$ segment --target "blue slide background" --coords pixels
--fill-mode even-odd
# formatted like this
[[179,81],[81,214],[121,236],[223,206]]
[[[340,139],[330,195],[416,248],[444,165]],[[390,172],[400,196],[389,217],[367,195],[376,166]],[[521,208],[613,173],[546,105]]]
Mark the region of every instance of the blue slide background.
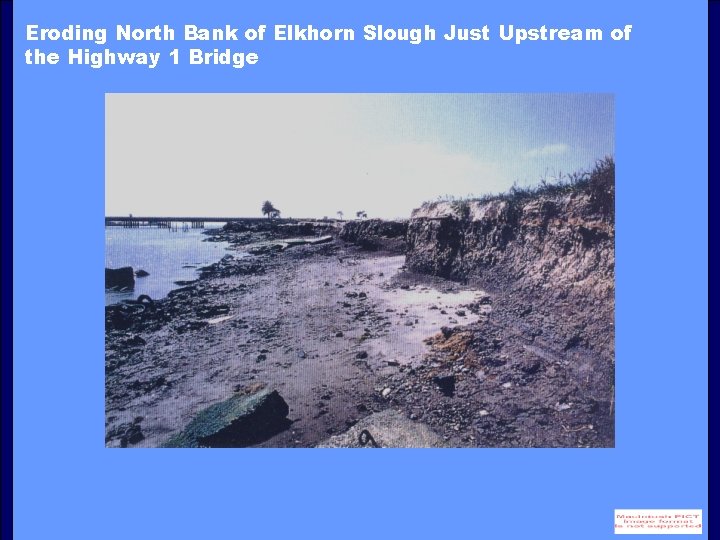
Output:
[[[14,104],[14,529],[18,539],[211,538],[260,536],[270,538],[509,538],[596,539],[613,537],[614,508],[707,508],[707,4],[699,1],[654,4],[610,0],[590,5],[578,2],[441,2],[432,7],[375,1],[338,4],[208,1],[200,3],[15,1]],[[104,99],[105,92],[610,92],[616,94],[617,230],[617,428],[615,449],[514,449],[349,451],[287,450],[111,450],[104,447],[104,319],[103,315]],[[167,58],[155,71],[142,67],[24,66],[25,24],[48,26],[172,25],[241,26],[287,23],[360,27],[371,23],[398,26],[500,25],[620,27],[633,24],[631,42],[510,44],[496,39],[488,43],[434,42],[415,47],[402,43],[238,43],[238,50],[257,50],[262,61],[245,69],[168,65]],[[111,44],[110,49],[168,51],[183,42]],[[49,241],[56,225],[73,229],[67,242]],[[57,50],[88,45],[64,43]]]

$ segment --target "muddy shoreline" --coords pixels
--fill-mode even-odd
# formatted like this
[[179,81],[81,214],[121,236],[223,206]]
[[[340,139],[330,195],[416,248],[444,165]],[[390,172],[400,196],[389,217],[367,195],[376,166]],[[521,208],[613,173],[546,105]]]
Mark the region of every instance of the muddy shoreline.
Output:
[[[358,245],[342,240],[335,225],[283,224],[283,229],[249,230],[239,223],[211,234],[241,252],[255,245],[254,254],[237,258],[232,252],[221,261],[203,269],[198,280],[171,292],[168,298],[148,304],[109,306],[106,310],[106,446],[157,447],[183,428],[203,409],[237,394],[251,394],[263,389],[276,390],[289,405],[289,427],[252,446],[279,447],[312,447],[346,431],[372,414],[390,409],[435,433],[447,446],[604,447],[613,445],[612,365],[608,365],[603,354],[577,342],[568,347],[564,328],[567,317],[576,318],[571,305],[566,313],[543,313],[541,306],[519,308],[519,300],[501,290],[484,290],[481,283],[463,283],[406,271],[404,254],[394,245]],[[329,241],[276,246],[280,238],[317,238],[332,236]]]

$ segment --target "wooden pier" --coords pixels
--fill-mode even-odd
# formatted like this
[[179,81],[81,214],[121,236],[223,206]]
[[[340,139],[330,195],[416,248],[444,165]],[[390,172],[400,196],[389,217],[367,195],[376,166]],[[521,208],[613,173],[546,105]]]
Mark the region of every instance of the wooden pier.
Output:
[[[190,217],[186,216],[172,217],[148,216],[129,216],[105,216],[105,226],[116,226],[126,228],[133,228],[150,227],[174,229],[182,228],[203,229],[206,223],[218,223],[249,219],[247,218],[229,217]],[[260,220],[265,218],[249,218]]]

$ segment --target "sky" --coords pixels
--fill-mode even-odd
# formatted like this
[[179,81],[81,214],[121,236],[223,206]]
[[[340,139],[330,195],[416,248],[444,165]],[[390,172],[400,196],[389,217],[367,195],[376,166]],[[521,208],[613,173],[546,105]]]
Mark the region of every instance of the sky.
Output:
[[106,215],[260,217],[262,203],[267,199],[287,217],[306,218],[337,217],[339,210],[347,219],[363,209],[370,217],[405,218],[424,201],[506,191],[515,182],[526,187],[557,175],[591,168],[597,159],[614,154],[614,98],[612,94],[106,94]]

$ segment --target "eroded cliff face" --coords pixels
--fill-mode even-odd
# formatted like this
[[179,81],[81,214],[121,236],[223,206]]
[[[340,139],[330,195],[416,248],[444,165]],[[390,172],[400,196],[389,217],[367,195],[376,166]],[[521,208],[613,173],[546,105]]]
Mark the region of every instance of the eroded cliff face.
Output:
[[376,219],[361,220],[349,221],[343,224],[339,237],[343,240],[360,246],[365,249],[374,251],[379,250],[392,252],[403,253],[405,249],[405,238],[408,225],[408,221],[388,221]]
[[558,294],[590,294],[598,299],[612,299],[614,288],[614,225],[590,209],[589,196],[585,194],[572,194],[555,198],[543,197],[518,205],[505,201],[454,203],[429,203],[413,212],[408,228],[407,243],[407,266],[416,271],[456,279],[483,277],[499,283],[521,283],[525,286]]
[[613,354],[614,286],[614,225],[612,217],[596,209],[589,192],[580,191],[561,195],[540,195],[520,202],[506,199],[486,202],[446,202],[428,203],[413,212],[407,232],[407,267],[412,271],[477,283],[483,287],[500,292],[509,309],[528,315],[534,310],[559,319],[551,324],[543,323],[571,345],[584,345],[603,352],[603,356]]

